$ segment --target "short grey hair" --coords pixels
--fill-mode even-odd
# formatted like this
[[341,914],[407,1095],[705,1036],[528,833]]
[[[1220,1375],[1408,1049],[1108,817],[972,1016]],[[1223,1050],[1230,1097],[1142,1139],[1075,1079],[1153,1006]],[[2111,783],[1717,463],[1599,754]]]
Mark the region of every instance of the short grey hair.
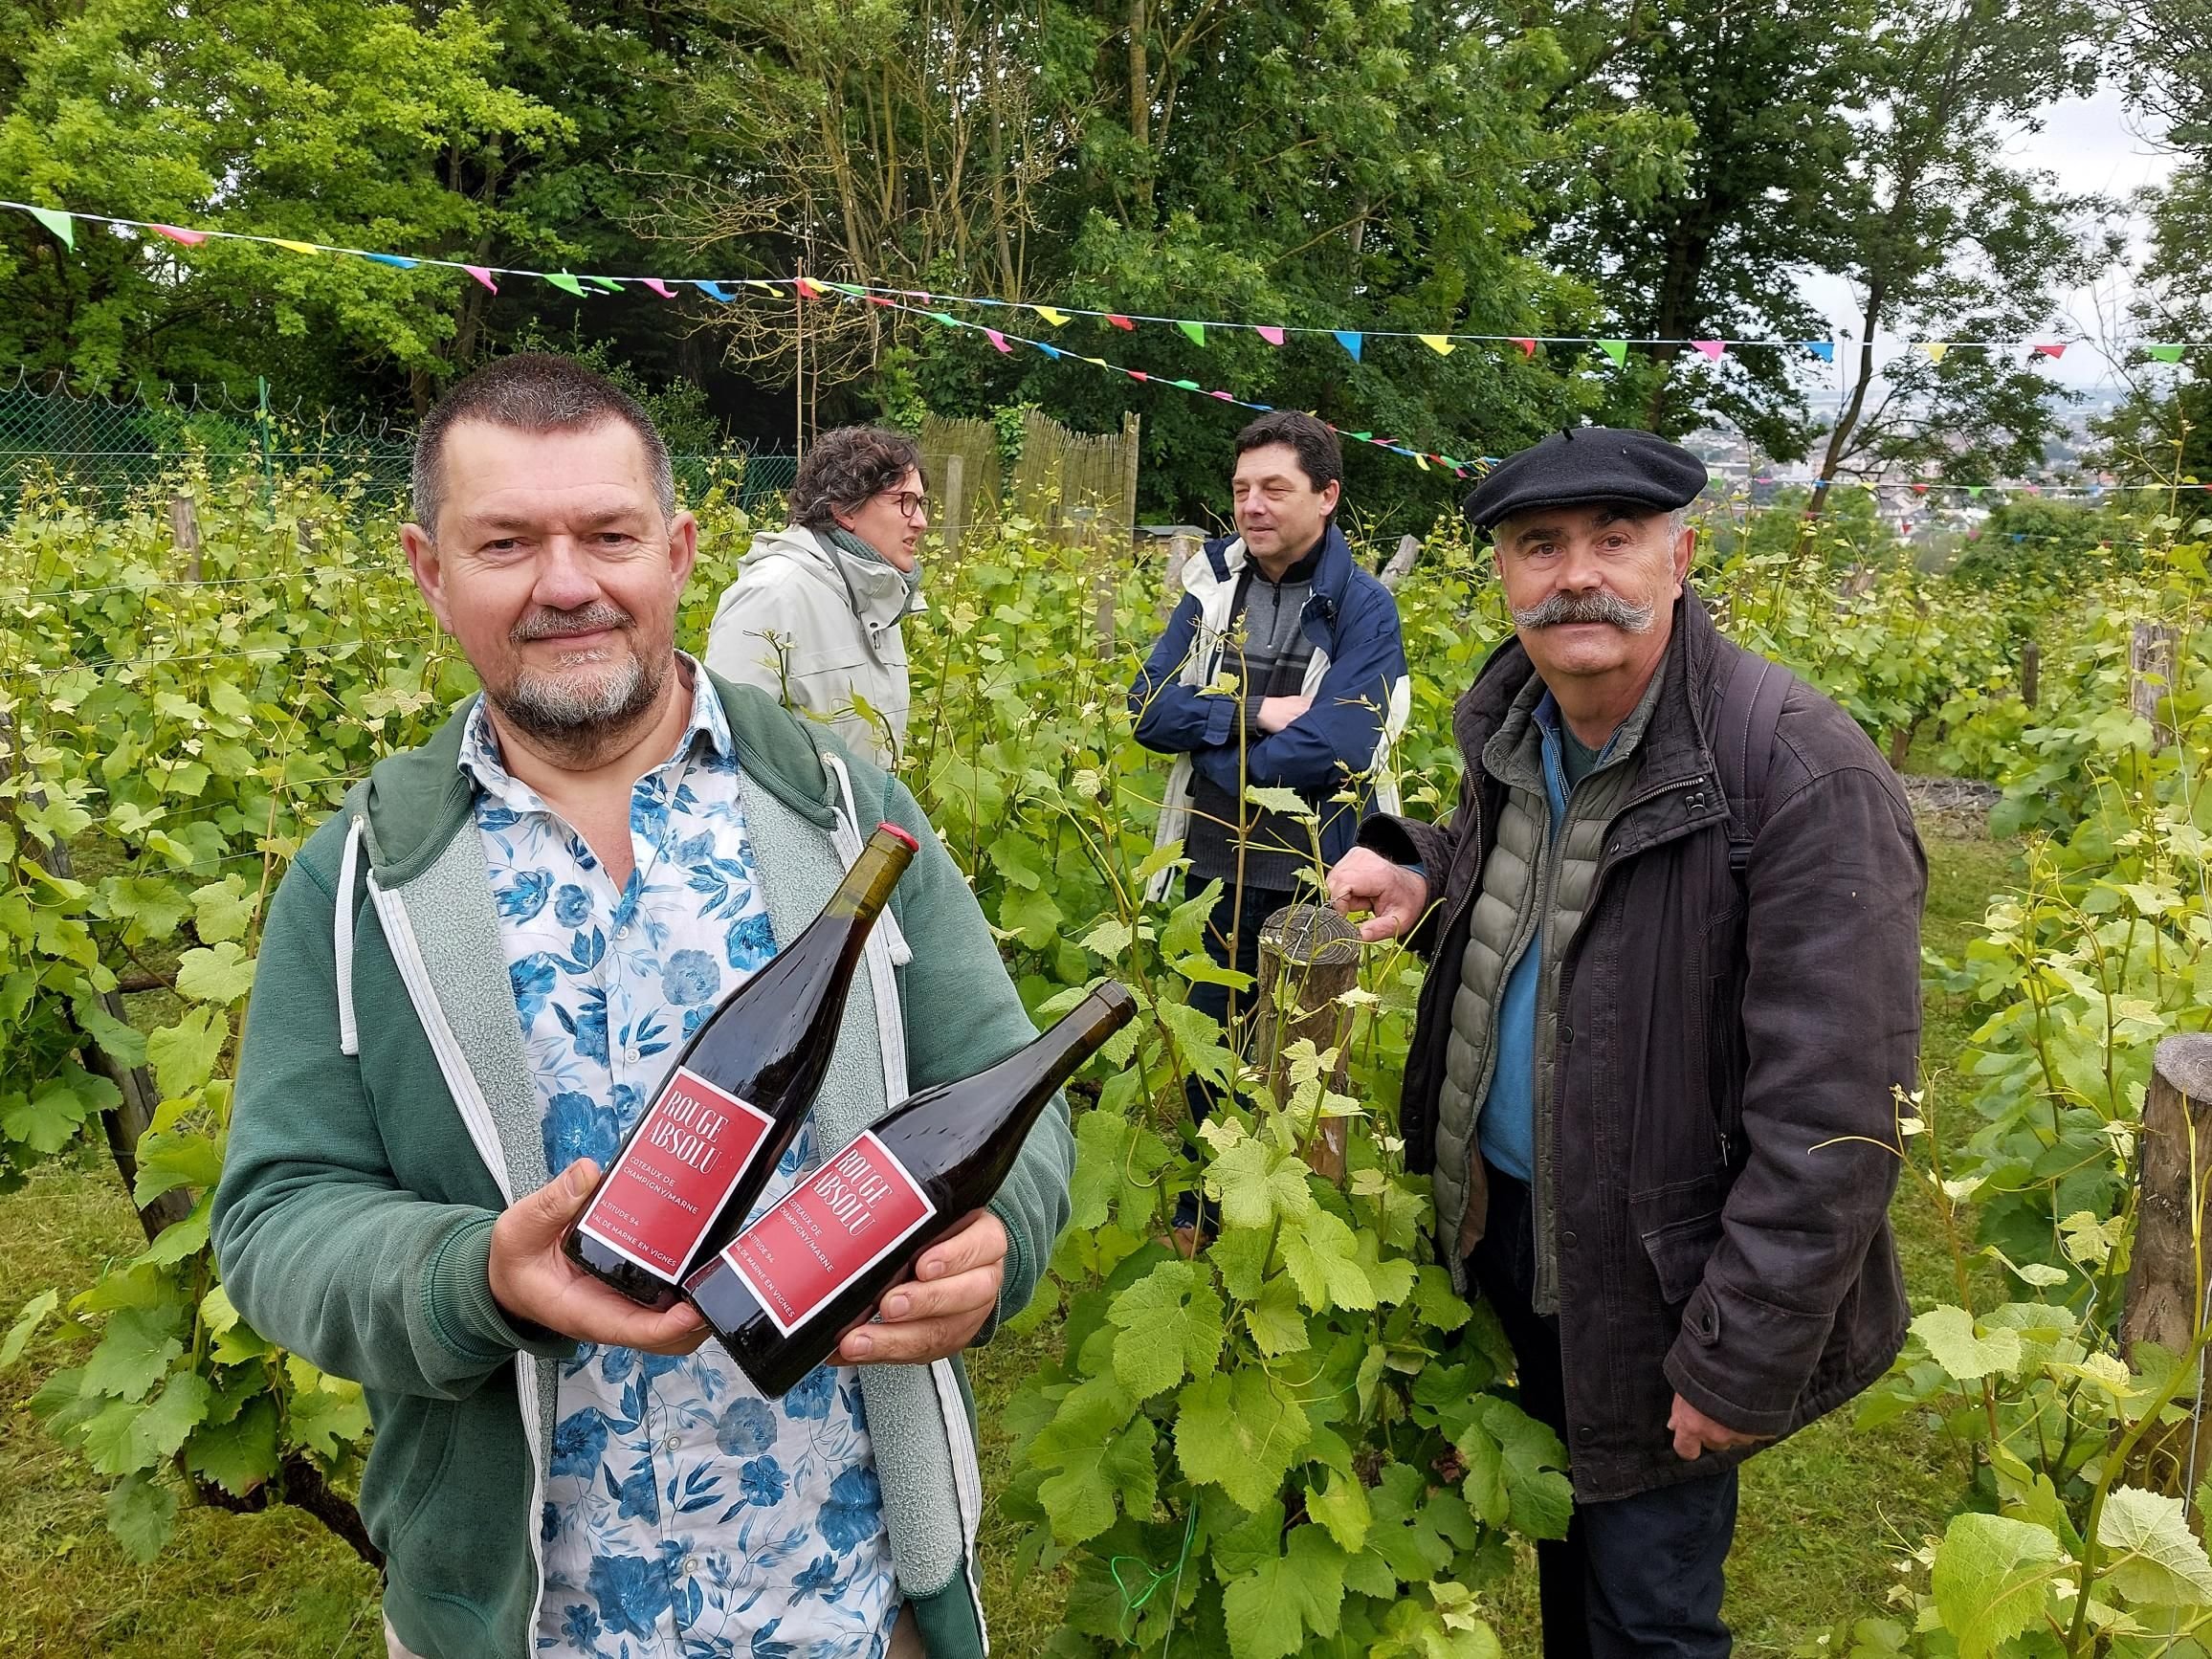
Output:
[[498,359],[462,379],[435,404],[418,431],[411,457],[410,493],[414,521],[434,539],[443,495],[442,453],[448,432],[455,424],[475,420],[531,433],[584,431],[613,420],[630,426],[644,447],[657,502],[665,520],[676,511],[673,469],[667,446],[648,414],[631,396],[605,377],[564,356],[527,351]]

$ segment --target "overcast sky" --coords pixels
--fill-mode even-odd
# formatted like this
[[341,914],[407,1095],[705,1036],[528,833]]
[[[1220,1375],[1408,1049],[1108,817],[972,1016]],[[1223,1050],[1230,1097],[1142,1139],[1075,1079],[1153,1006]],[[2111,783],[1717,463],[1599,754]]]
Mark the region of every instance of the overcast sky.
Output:
[[[2145,184],[2163,183],[2177,164],[2177,158],[2133,129],[2117,87],[2109,85],[2088,100],[2072,100],[2051,106],[2042,131],[2021,136],[2011,150],[2015,161],[2051,170],[2067,192],[2101,194],[2123,200]],[[2129,294],[2126,274],[2117,270],[2107,279],[2068,296],[2055,324],[2065,335],[2096,337],[2121,320]],[[2102,355],[2083,345],[2070,348],[2064,359],[2044,370],[2063,383],[2085,391],[2115,385],[2112,368]],[[1808,278],[1805,289],[1813,303],[1838,323],[1848,323],[1853,309],[1849,289],[1836,277]],[[1909,343],[1901,338],[1884,343],[1890,350],[1902,350]]]

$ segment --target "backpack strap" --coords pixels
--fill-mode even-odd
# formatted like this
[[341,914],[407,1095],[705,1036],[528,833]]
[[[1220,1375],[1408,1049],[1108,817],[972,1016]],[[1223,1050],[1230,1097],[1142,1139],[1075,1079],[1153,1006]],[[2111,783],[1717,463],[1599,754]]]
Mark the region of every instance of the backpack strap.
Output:
[[1739,884],[1746,878],[1753,845],[1765,818],[1766,794],[1779,721],[1792,678],[1789,671],[1752,652],[1733,647],[1733,663],[1715,689],[1715,707],[1709,729],[1726,803],[1730,871]]

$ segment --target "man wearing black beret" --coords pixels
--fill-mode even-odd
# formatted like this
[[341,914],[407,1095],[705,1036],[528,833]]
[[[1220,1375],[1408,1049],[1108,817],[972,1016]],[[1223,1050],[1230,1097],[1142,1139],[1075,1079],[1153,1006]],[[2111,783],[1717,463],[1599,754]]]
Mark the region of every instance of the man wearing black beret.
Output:
[[1909,1315],[1888,1221],[1899,1093],[1914,1088],[1919,1029],[1918,932],[1926,868],[1906,803],[1888,763],[1844,711],[1786,671],[1722,639],[1687,582],[1695,540],[1684,514],[1707,477],[1694,455],[1648,432],[1585,427],[1560,432],[1499,463],[1466,501],[1468,519],[1488,535],[1515,627],[1457,702],[1453,728],[1465,770],[1457,810],[1443,826],[1375,815],[1330,875],[1331,898],[1373,940],[1405,935],[1430,961],[1401,1102],[1408,1161],[1433,1175],[1439,1247],[1457,1282],[1490,1298],[1515,1346],[1521,1404],[1562,1437],[1578,1501],[1567,1537],[1537,1547],[1547,1659],[1726,1655],[1731,1642],[1719,1612],[1741,1460],[1847,1400],[1882,1374],[1901,1345]]

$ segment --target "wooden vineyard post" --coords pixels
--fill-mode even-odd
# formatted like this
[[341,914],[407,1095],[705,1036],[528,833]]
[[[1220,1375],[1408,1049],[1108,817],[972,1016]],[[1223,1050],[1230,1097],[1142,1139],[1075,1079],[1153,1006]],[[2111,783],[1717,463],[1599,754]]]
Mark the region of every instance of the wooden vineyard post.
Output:
[[2152,753],[2176,741],[2173,729],[2158,719],[2159,703],[2172,693],[2178,670],[2179,630],[2168,624],[2138,622],[2134,625],[2131,645],[2131,710],[2152,726]]
[[963,457],[955,453],[944,460],[942,499],[944,520],[940,532],[948,554],[957,554],[965,527],[965,484]]
[[1200,556],[1202,543],[1197,536],[1176,535],[1169,538],[1167,559],[1163,576],[1161,611],[1163,618],[1171,614],[1183,596],[1183,570],[1189,560]]
[[1125,411],[1122,418],[1122,473],[1120,539],[1124,546],[1134,540],[1139,472],[1139,450],[1140,417],[1138,413]]
[[1381,575],[1381,580],[1385,588],[1394,592],[1412,569],[1418,558],[1422,545],[1418,538],[1408,534],[1404,536]]
[[[1358,930],[1333,909],[1319,904],[1294,903],[1272,913],[1263,924],[1259,946],[1256,1063],[1264,1069],[1270,1089],[1279,1100],[1290,1094],[1289,1069],[1283,1051],[1308,1037],[1318,1051],[1339,1051],[1328,1087],[1343,1093],[1348,1070],[1348,1041],[1354,1011],[1337,999],[1357,983],[1360,954]],[[1323,1119],[1303,1150],[1307,1163],[1326,1180],[1341,1182],[1345,1170],[1346,1132],[1343,1118]]]
[[196,583],[202,580],[201,542],[194,499],[188,495],[177,494],[170,500],[168,514],[175,550],[185,560],[187,579]]
[[[2169,1037],[2157,1045],[2138,1138],[2138,1208],[2120,1326],[2123,1349],[2132,1357],[2139,1344],[2150,1343],[2177,1355],[2190,1347],[2205,1313],[2206,1285],[2199,1281],[2200,1241],[2212,1219],[2212,1035],[2193,1034]],[[2189,1419],[2147,1435],[2136,1452],[2143,1479],[2160,1490],[2188,1496],[2203,1475],[2212,1446],[2196,1447],[2200,1404]]]
[[2020,668],[2020,687],[2024,705],[2031,709],[2037,706],[2039,692],[2040,667],[2040,646],[2031,638],[2022,646]]

